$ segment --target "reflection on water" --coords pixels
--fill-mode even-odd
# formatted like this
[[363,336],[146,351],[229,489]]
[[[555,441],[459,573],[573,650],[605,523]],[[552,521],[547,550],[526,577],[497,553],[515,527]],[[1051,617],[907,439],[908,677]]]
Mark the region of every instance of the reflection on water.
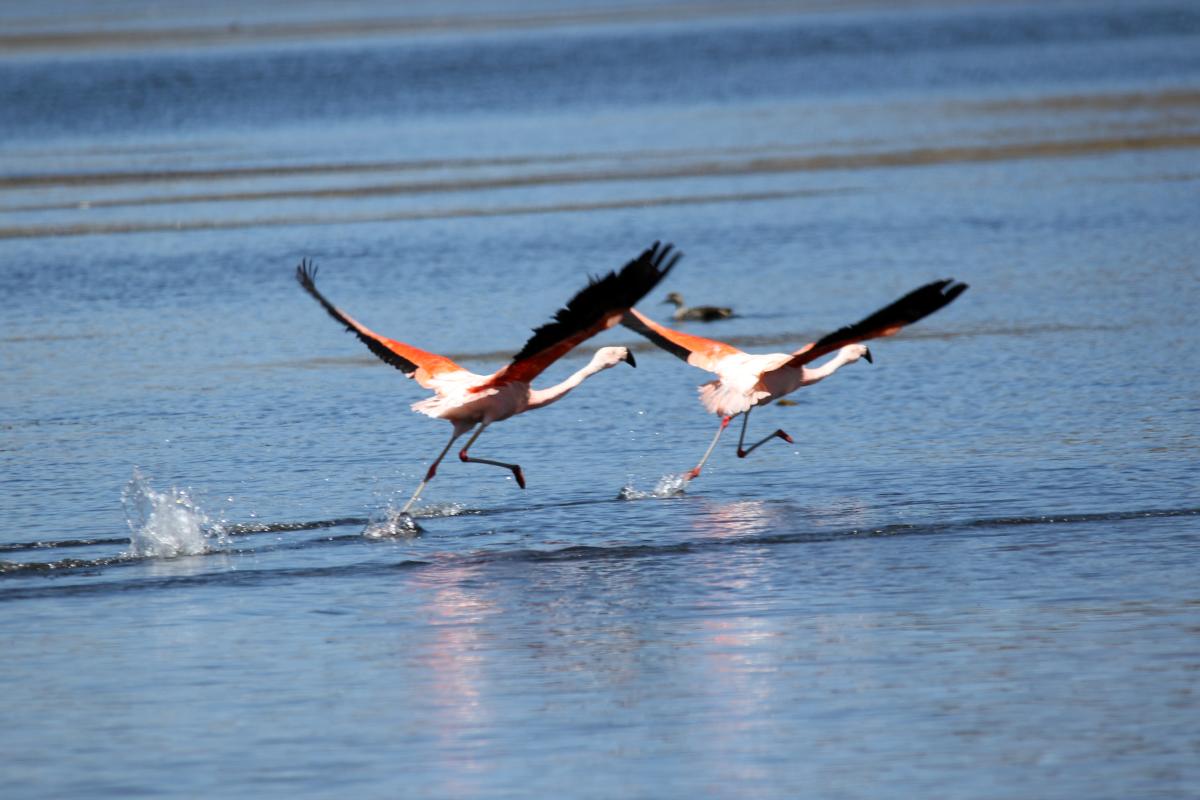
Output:
[[699,537],[730,538],[762,534],[778,523],[777,513],[778,507],[774,508],[765,500],[745,500],[733,502],[719,503],[705,502],[704,513],[693,520],[693,525]]
[[473,589],[479,582],[479,568],[467,566],[454,566],[423,574],[407,590],[418,592],[422,599],[419,610],[428,635],[415,654],[405,643],[398,643],[397,657],[409,667],[427,672],[431,717],[428,721],[435,744],[446,766],[443,786],[444,796],[461,796],[464,792],[478,790],[479,778],[490,769],[485,760],[486,750],[478,746],[464,747],[463,742],[502,724],[492,707],[486,660],[481,653],[487,631],[499,609]]

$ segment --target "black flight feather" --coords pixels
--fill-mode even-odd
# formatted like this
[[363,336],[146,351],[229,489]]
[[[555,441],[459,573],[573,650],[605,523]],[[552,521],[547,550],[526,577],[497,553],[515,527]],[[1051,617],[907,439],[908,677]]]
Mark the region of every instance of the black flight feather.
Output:
[[965,284],[948,279],[932,282],[910,292],[899,299],[856,323],[841,328],[823,337],[814,344],[811,350],[820,350],[836,343],[858,341],[878,335],[879,331],[911,324],[946,306],[969,287]]
[[682,256],[680,252],[672,253],[673,245],[660,246],[660,242],[656,241],[636,258],[628,263],[618,272],[610,272],[605,276],[591,278],[588,284],[555,313],[553,321],[534,329],[533,335],[513,358],[514,362],[533,356],[581,331],[589,329],[612,312],[633,307],[664,278]]
[[691,351],[667,338],[645,324],[642,320],[630,313],[626,312],[621,319],[621,325],[641,335],[659,347],[685,361],[690,357]]
[[363,333],[338,309],[317,290],[315,283],[317,272],[317,265],[303,259],[297,268],[296,277],[302,288],[321,304],[324,309],[335,319],[343,324],[347,330],[355,334],[377,357],[411,377],[419,366],[399,355],[374,338]]

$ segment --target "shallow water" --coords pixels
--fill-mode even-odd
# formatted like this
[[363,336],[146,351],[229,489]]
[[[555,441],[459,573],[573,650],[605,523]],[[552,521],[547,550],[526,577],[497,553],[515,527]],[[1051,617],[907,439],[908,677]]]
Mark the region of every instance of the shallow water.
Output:
[[[1195,700],[1200,663],[1198,375],[1192,329],[1200,289],[1195,218],[1200,116],[1200,17],[1190,3],[952,2],[905,7],[679,4],[387,6],[358,2],[336,20],[318,7],[263,4],[230,28],[228,10],[145,12],[117,3],[103,19],[72,3],[51,3],[37,19],[5,10],[0,71],[0,114],[0,509],[0,679],[9,690],[0,728],[5,796],[730,796],[1181,797],[1200,782]],[[418,505],[422,536],[379,538],[448,436],[450,427],[407,410],[424,392],[370,356],[294,285],[295,263],[315,258],[325,293],[371,327],[485,372],[501,365],[590,275],[617,267],[655,239],[675,242],[688,255],[642,310],[666,319],[659,293],[735,307],[735,319],[687,329],[761,352],[792,349],[936,277],[972,284],[960,300],[786,405],[753,412],[752,436],[783,427],[794,437],[737,460],[732,429],[697,482],[673,494],[670,478],[694,465],[717,427],[694,400],[704,374],[616,328],[554,366],[546,385],[582,366],[594,345],[632,345],[640,366],[603,372],[560,403],[490,428],[472,452],[523,464],[530,487],[522,493],[504,469],[447,462]]]

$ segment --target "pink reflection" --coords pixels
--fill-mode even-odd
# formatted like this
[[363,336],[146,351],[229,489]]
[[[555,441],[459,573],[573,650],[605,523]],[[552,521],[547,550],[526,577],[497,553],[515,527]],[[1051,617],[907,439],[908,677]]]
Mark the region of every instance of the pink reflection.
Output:
[[747,759],[725,757],[730,753],[745,753],[767,746],[773,707],[781,700],[777,696],[780,654],[777,640],[782,637],[778,620],[756,616],[707,618],[702,622],[703,664],[706,671],[702,685],[706,687],[706,718],[713,720],[713,725],[698,739],[711,748],[712,756],[709,762],[716,772],[712,778],[719,785],[731,785],[735,782],[759,782],[769,780],[771,776],[766,768]]
[[704,514],[697,517],[694,524],[698,532],[705,537],[730,538],[759,534],[768,529],[774,515],[771,509],[763,500],[744,500],[729,503],[713,504],[706,506]]
[[480,732],[498,728],[495,711],[489,703],[488,677],[484,662],[489,618],[501,612],[496,604],[469,587],[479,571],[478,566],[462,565],[423,571],[406,589],[426,592],[426,600],[417,608],[426,623],[424,641],[417,643],[420,669],[426,678],[421,687],[427,695],[420,702],[431,711],[427,722],[445,768],[438,771],[445,778],[440,796],[453,797],[475,792],[491,767],[484,760],[488,750],[480,746]]

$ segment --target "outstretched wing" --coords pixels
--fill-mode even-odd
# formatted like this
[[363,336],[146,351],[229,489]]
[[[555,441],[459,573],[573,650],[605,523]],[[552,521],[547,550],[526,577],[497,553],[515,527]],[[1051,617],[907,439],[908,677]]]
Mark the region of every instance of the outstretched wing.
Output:
[[784,366],[796,368],[849,344],[893,335],[907,325],[912,324],[946,306],[968,288],[966,284],[947,279],[932,282],[910,292],[896,301],[854,324],[845,326],[794,352],[792,357]]
[[728,356],[742,354],[740,350],[723,342],[671,329],[661,325],[646,317],[635,309],[631,309],[621,318],[621,324],[645,337],[661,348],[694,366],[715,373],[717,362]]
[[583,341],[616,324],[623,313],[637,303],[662,280],[683,255],[678,252],[672,253],[673,245],[663,246],[656,242],[617,272],[611,272],[601,278],[594,278],[556,313],[552,321],[535,329],[533,334],[509,365],[499,372],[488,382],[471,390],[481,391],[489,387],[520,381],[528,383],[554,362]]
[[449,359],[379,335],[355,320],[328,301],[317,289],[315,282],[318,267],[304,259],[297,268],[296,276],[299,283],[329,314],[357,336],[377,357],[400,370],[426,388],[435,388],[430,382],[443,373],[463,369]]

